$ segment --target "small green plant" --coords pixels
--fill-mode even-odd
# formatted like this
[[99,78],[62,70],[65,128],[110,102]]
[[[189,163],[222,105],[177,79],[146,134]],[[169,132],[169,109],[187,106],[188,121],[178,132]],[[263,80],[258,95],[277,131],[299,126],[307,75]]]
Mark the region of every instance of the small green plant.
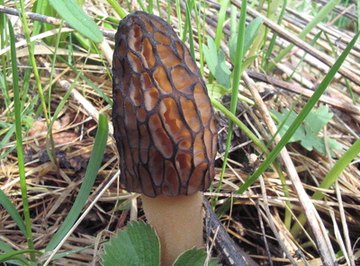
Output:
[[[324,137],[320,137],[319,134],[324,127],[333,117],[333,113],[328,110],[330,109],[326,106],[322,106],[312,110],[297,129],[293,135],[288,142],[299,142],[303,147],[309,151],[315,150],[325,155],[326,153],[326,145]],[[280,113],[274,110],[272,112],[278,120],[283,125],[279,131],[279,135],[283,136],[287,130],[294,121],[298,115],[295,111],[287,109],[283,109]],[[335,140],[336,139],[328,138],[326,140],[328,145],[330,149],[341,149],[342,145]]]
[[[155,266],[160,266],[160,242],[155,232],[150,225],[140,221],[133,221],[126,228],[117,232],[117,234],[110,238],[109,242],[105,244],[103,258],[102,258],[104,266],[120,265],[136,266],[140,265]],[[176,266],[184,266],[186,265],[201,266],[205,265],[208,257],[206,252],[204,250],[194,248],[186,251],[177,258],[173,265]],[[218,265],[215,259],[211,258],[207,265],[213,266]]]
[[[233,73],[230,68],[226,63],[225,55],[221,48],[216,44],[216,40],[208,36],[207,42],[207,46],[204,46],[204,55],[210,72],[217,82],[222,86],[228,90],[231,86],[231,76]],[[243,54],[246,55],[247,50],[248,51],[256,37],[259,29],[262,24],[262,18],[256,18],[250,22],[245,31]],[[230,37],[228,45],[229,45],[230,58],[233,65],[238,65],[238,59],[236,58],[238,33],[238,29],[237,31],[233,31]],[[241,72],[244,70],[245,66],[249,66],[251,62],[256,58],[253,57],[243,57],[243,66],[240,70]]]

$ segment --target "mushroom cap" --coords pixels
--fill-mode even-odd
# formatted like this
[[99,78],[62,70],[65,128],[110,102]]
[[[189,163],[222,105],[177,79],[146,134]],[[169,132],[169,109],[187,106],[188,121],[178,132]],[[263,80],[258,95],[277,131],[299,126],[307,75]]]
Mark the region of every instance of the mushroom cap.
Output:
[[121,21],[115,36],[115,48],[113,56],[113,118],[114,134],[120,157],[120,182],[127,191],[141,193],[153,198],[159,195],[172,196],[193,194],[198,191],[203,191],[208,188],[215,174],[214,163],[217,150],[217,133],[214,114],[206,88],[205,84],[196,65],[187,48],[181,41],[169,24],[157,16],[138,11],[129,15]]

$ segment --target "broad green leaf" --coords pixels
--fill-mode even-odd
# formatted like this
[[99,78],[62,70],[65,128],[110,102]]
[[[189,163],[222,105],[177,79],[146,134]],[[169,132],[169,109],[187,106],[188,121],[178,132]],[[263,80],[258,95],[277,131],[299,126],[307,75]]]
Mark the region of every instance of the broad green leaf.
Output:
[[209,69],[211,73],[215,76],[216,68],[216,67],[218,63],[218,58],[217,49],[214,40],[210,37],[208,37],[207,42],[207,46],[204,45],[203,47],[204,51],[204,55]]
[[[298,128],[288,142],[299,142],[306,149],[310,151],[314,149],[323,154],[326,154],[326,147],[324,138],[319,136],[321,130],[331,119],[333,115],[329,110],[327,106],[322,106],[317,109],[313,109],[304,120],[302,124]],[[282,137],[288,129],[295,120],[297,115],[293,110],[283,109],[281,113],[276,111],[272,111],[272,112],[282,124],[279,132]],[[335,140],[328,137],[327,142],[331,150],[332,149],[341,149],[342,145]]]
[[72,0],[48,0],[52,6],[65,21],[72,27],[82,34],[96,43],[102,42],[103,36],[95,22],[87,16],[80,6],[78,5],[76,1]]
[[99,118],[98,129],[96,134],[95,141],[89,162],[86,171],[84,179],[74,203],[65,220],[59,229],[53,237],[44,251],[50,251],[54,249],[71,228],[76,221],[79,216],[81,212],[83,207],[88,199],[90,193],[94,183],[103,158],[104,153],[108,136],[108,124],[106,116],[100,113]]
[[135,266],[141,265],[154,266],[160,266],[160,246],[158,238],[155,232],[151,227],[151,226],[142,222],[137,221],[131,223],[124,229],[119,231],[115,236],[111,237],[109,242],[105,244],[104,250],[103,263],[104,266],[120,265]]
[[215,74],[216,75],[214,75],[218,83],[222,85],[226,88],[229,88],[230,86],[230,78],[231,72],[225,62],[225,57],[223,52],[221,51],[223,50],[219,50],[218,55],[218,63],[216,67]]
[[203,47],[204,51],[204,55],[209,69],[211,73],[215,78],[219,84],[223,85],[226,89],[230,87],[230,76],[231,72],[225,62],[225,58],[224,54],[221,50],[217,50],[214,40],[210,37],[208,37],[208,45]]
[[2,205],[5,209],[7,212],[16,223],[24,235],[25,237],[26,233],[26,230],[25,225],[17,209],[4,192],[0,188],[0,205]]
[[178,257],[173,265],[174,266],[189,266],[187,265],[196,266],[202,266],[207,265],[214,266],[218,265],[216,259],[212,258],[211,257],[208,263],[209,264],[205,264],[207,258],[207,254],[204,249],[193,248],[193,249],[188,250],[183,253]]
[[[281,123],[284,123],[279,131],[279,135],[282,136],[284,135],[294,121],[296,119],[297,115],[294,111],[286,109],[284,109],[280,112],[278,112],[274,110],[271,111]],[[291,137],[289,141],[290,142],[295,142],[300,141],[305,138],[305,131],[303,127],[299,127]]]
[[312,110],[309,114],[304,121],[304,123],[305,129],[307,134],[312,134],[317,135],[324,126],[332,119],[333,115],[333,113],[329,112],[329,108],[326,106],[322,106],[320,107]]

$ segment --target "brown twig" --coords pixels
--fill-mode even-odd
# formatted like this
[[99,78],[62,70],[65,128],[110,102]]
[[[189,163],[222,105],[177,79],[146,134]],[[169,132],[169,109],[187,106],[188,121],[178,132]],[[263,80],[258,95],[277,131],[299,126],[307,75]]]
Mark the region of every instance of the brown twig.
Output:
[[[67,23],[65,22],[61,19],[56,18],[40,14],[32,12],[26,12],[27,17],[32,20],[50,24],[55,25],[60,25],[63,21],[63,25],[67,27],[72,27]],[[0,5],[0,13],[2,13],[15,16],[19,16],[19,14],[17,10],[16,9]],[[115,35],[115,31],[111,31],[103,29],[100,29],[104,36],[112,40],[113,40]]]
[[[312,96],[314,92],[312,90],[306,89],[296,83],[292,83],[281,80],[252,70],[248,70],[247,73],[251,78],[262,81],[277,87],[308,97]],[[319,100],[323,102],[345,111],[345,112],[360,115],[360,109],[358,106],[354,105],[350,102],[344,101],[324,95],[323,94]]]
[[217,234],[215,240],[215,244],[217,247],[223,258],[223,259],[227,261],[227,265],[240,266],[254,266],[258,265],[250,256],[241,249],[238,246],[230,237],[218,219],[216,215],[213,211],[208,201],[204,199],[204,206],[206,213],[205,217],[205,221],[206,225],[205,226],[207,238],[212,238],[217,231]]
[[[249,14],[253,17],[259,17],[263,20],[264,25],[271,29],[284,39],[304,50],[330,67],[334,65],[335,61],[333,58],[314,48],[309,44],[302,40],[297,36],[280,26],[260,13],[254,9],[248,6],[247,11],[248,15]],[[356,75],[349,69],[344,65],[340,67],[339,72],[340,73],[352,81],[356,84],[360,86],[360,76]],[[239,8],[241,8],[241,3],[237,0],[231,0],[232,3]],[[360,94],[360,87],[353,87],[354,91]]]
[[[284,147],[279,154],[285,166],[286,170],[301,204],[305,214],[313,233],[324,265],[334,265],[335,255],[328,235],[326,232],[325,227],[309,197],[301,183],[299,176],[287,150]],[[251,92],[258,108],[260,109],[264,120],[272,135],[275,135],[277,131],[277,127],[271,118],[269,113],[253,81],[252,81],[245,72],[242,77],[246,85]],[[275,141],[279,142],[280,138],[279,135],[275,136]]]

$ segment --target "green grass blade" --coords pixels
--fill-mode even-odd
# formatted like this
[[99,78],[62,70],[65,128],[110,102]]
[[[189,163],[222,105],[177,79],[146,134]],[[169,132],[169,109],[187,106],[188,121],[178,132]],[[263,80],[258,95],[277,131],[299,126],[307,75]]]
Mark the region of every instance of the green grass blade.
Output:
[[282,149],[288,142],[292,136],[308,114],[318,101],[332,80],[352,48],[356,42],[360,32],[358,32],[351,41],[340,56],[335,63],[318,87],[311,98],[307,102],[302,110],[286,132],[279,142],[275,147],[270,153],[265,160],[259,167],[245,182],[239,189],[236,193],[241,194],[248,189],[248,187],[252,185],[261,174],[266,171],[269,166],[276,158]]
[[5,209],[7,212],[16,223],[24,235],[26,235],[26,230],[24,222],[19,213],[17,209],[4,192],[0,188],[0,205],[2,205]]
[[6,132],[2,132],[6,135],[4,136],[3,136],[1,141],[0,142],[0,149],[4,148],[10,140],[15,132],[15,126],[14,124],[10,124],[8,125],[4,125],[3,129],[7,129],[6,134],[4,133]]
[[357,19],[358,17],[357,24],[357,31],[360,31],[360,0],[357,0]]
[[[48,1],[46,0],[37,0],[36,3],[36,8],[34,11],[35,13],[42,14],[49,16],[51,16],[54,15],[49,12],[47,12],[48,5]],[[32,36],[39,34],[42,27],[43,23],[39,21],[34,21],[33,24]]]
[[[21,265],[21,266],[25,265],[29,265],[26,258],[23,255],[19,254],[14,258],[11,259],[11,260],[6,261],[12,265]],[[15,252],[15,251],[10,245],[5,242],[1,240],[0,241],[0,251],[2,251],[0,254],[3,255],[10,253]],[[1,259],[0,261],[1,263]]]
[[103,41],[103,36],[95,22],[90,18],[86,14],[78,4],[75,0],[49,0],[52,7],[57,11],[59,15],[75,29],[80,33],[86,37],[90,39],[96,43],[99,43]]
[[90,193],[94,183],[97,176],[98,170],[100,167],[105,149],[108,136],[108,125],[106,116],[100,113],[99,118],[98,130],[96,134],[95,141],[89,162],[86,170],[85,177],[75,201],[71,209],[60,228],[52,238],[45,250],[47,252],[52,250],[59,244],[62,239],[71,228],[81,213],[82,209],[86,202]]
[[147,11],[149,14],[153,14],[153,0],[149,0],[148,2],[148,6]]
[[[18,81],[19,76],[17,63],[16,61],[15,38],[13,29],[11,23],[8,23],[8,25],[11,43],[11,60],[13,83],[14,98],[15,126],[16,144],[17,156],[19,172],[22,201],[24,212],[26,239],[28,244],[28,248],[32,250],[34,249],[33,240],[32,234],[30,213],[29,204],[27,196],[27,187],[25,173],[25,165],[23,149],[22,132],[21,102],[20,99],[20,91]],[[34,254],[31,255],[31,260],[35,260]]]
[[[319,186],[320,188],[327,189],[331,187],[336,181],[337,179],[345,168],[349,165],[354,158],[360,154],[360,140],[358,139],[344,154],[335,164],[329,172]],[[313,197],[312,198],[316,200],[320,200],[325,196],[324,195],[321,191],[314,193]]]
[[[72,255],[77,253],[81,254],[81,252],[94,248],[95,244],[94,242],[92,245],[88,245],[73,249],[69,250],[66,250],[62,252],[60,252],[53,256],[52,260],[50,261],[57,261],[63,258],[68,257]],[[49,264],[52,265],[54,264]]]
[[184,30],[183,37],[184,41],[186,38],[187,31],[189,34],[189,39],[190,53],[194,60],[195,60],[195,56],[194,41],[192,27],[191,22],[192,20],[191,13],[193,6],[193,2],[192,0],[188,0],[185,2],[186,8],[186,17]]
[[221,112],[234,124],[239,127],[240,130],[263,152],[265,153],[269,153],[269,151],[264,143],[249,129],[248,129],[246,125],[241,121],[231,112],[217,100],[213,98],[210,98],[212,105]]
[[47,109],[46,102],[38,69],[35,58],[34,51],[34,43],[30,41],[30,30],[29,25],[27,19],[27,13],[26,15],[24,0],[14,2],[17,4],[17,8],[20,10],[21,16],[22,27],[28,47],[29,59],[32,69],[27,70],[25,71],[25,75],[23,83],[23,88],[25,88],[24,92],[22,96],[26,97],[28,91],[30,79],[31,71],[33,72],[36,82],[36,86],[38,90],[38,94],[41,100],[41,107],[47,123],[49,123],[49,118]]
[[[240,17],[239,22],[238,31],[238,35],[236,48],[235,65],[233,73],[232,92],[231,96],[230,109],[231,114],[235,114],[236,110],[238,97],[241,73],[242,68],[242,64],[244,53],[244,47],[245,39],[244,41],[245,34],[246,10],[247,4],[246,0],[242,0]],[[233,122],[229,119],[228,129],[228,133],[226,143],[226,147],[224,156],[223,161],[222,170],[220,180],[222,180],[224,174],[226,169],[227,160],[229,153],[231,142],[233,130]],[[221,190],[221,184],[218,189]]]
[[[328,16],[328,15],[340,1],[341,0],[330,0],[306,26],[300,33],[298,36],[299,38],[304,39],[307,34],[323,20]],[[295,45],[291,44],[286,47],[286,48],[281,50],[281,51],[272,62],[270,62],[269,66],[268,64],[267,71],[271,71],[275,66],[276,63],[281,61],[283,57],[289,53],[294,46]]]
[[[261,151],[262,153],[267,154],[271,153],[267,147],[251,130],[232,113],[224,106],[214,98],[210,98],[213,106],[221,112],[238,127]],[[226,201],[217,211],[217,214],[220,216],[226,212],[230,207],[230,201]],[[278,163],[274,163],[273,168],[278,173],[281,180],[284,185],[285,183],[285,178],[282,172],[281,167]],[[285,222],[287,228],[290,228],[291,217],[286,213]],[[288,197],[288,190],[286,186],[284,186],[284,194]],[[286,202],[287,205],[290,206],[290,203]]]
[[[5,252],[7,253],[0,254],[0,262],[5,262],[11,260],[16,259],[18,260],[17,256],[24,254],[30,254],[34,255],[36,254],[40,255],[41,253],[40,251],[28,249],[23,249],[25,250],[18,250],[10,252]],[[26,263],[25,264],[26,266]]]
[[[181,9],[180,0],[175,0],[176,18],[177,16],[178,22],[178,27],[179,33],[182,33],[183,32],[182,25],[182,13]],[[183,39],[182,41],[184,41]]]
[[215,41],[216,48],[219,49],[221,40],[223,39],[223,31],[224,23],[226,19],[226,11],[230,1],[228,0],[222,0],[220,4],[220,10],[218,14],[218,21],[216,30]]
[[113,0],[107,0],[107,1],[118,15],[122,18],[124,18],[127,14],[127,12],[122,8],[118,2],[119,1]]
[[199,61],[200,67],[199,65],[201,75],[204,76],[204,59],[203,44],[205,39],[204,28],[205,22],[201,13],[200,8],[204,6],[203,5],[202,1],[204,0],[200,0],[200,4],[196,4],[194,0],[193,3],[196,24],[197,34],[198,51]]
[[[269,59],[272,53],[276,43],[276,39],[278,35],[276,32],[273,32],[273,34],[271,40],[269,44],[268,49],[264,49],[266,50],[264,57],[264,58],[262,61],[262,68],[265,69],[265,68],[269,62]],[[281,24],[287,5],[287,0],[284,0],[283,3],[277,22],[278,25],[282,25]]]
[[140,0],[137,0],[137,2],[139,5],[142,11],[146,11],[146,7],[144,1]]
[[[306,52],[305,52],[298,63],[297,64],[290,75],[289,76],[288,80],[291,80],[293,76],[296,72],[299,67],[303,62],[308,53]],[[310,45],[314,46],[315,45],[317,41],[320,37],[322,33],[322,31],[319,31],[314,37],[312,41],[311,40]],[[330,39],[328,43],[331,45]]]
[[[337,180],[340,175],[343,171],[351,162],[354,158],[360,154],[360,140],[358,139],[343,155],[335,164],[325,177],[322,182],[318,187],[324,189],[329,189]],[[304,214],[301,214],[298,219],[298,223],[294,224],[293,228],[291,230],[292,235],[296,238],[301,230],[300,224],[304,225],[306,221],[306,218]],[[313,194],[312,199],[319,200],[323,199],[325,195],[320,191],[318,191]]]

